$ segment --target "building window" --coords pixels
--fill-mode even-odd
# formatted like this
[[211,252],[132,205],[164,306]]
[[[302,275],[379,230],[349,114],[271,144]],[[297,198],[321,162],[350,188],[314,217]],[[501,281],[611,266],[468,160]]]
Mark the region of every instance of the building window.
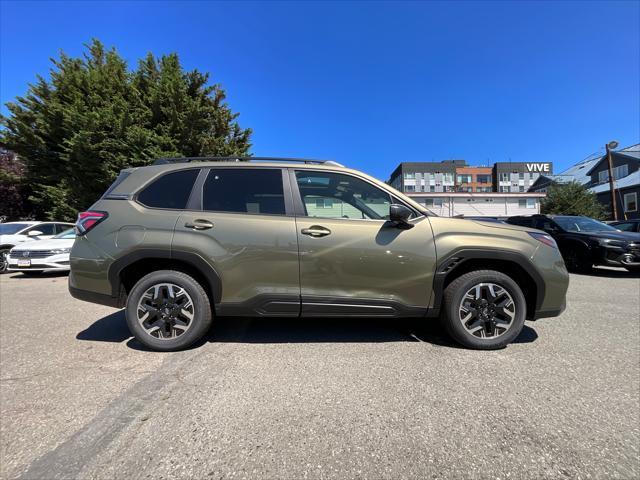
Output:
[[424,205],[427,207],[442,207],[442,199],[438,198],[434,199],[425,199],[424,201]]
[[405,173],[404,176],[405,179],[415,179],[415,173]]
[[415,186],[413,185],[405,185],[405,192],[414,192],[415,190]]
[[[612,171],[614,180],[615,180],[628,176],[628,165],[624,164],[613,168]],[[604,170],[599,172],[599,182],[602,183],[609,181],[608,170]]]
[[435,192],[435,187],[434,185],[430,185],[429,190],[431,192]]
[[461,175],[457,175],[457,182],[460,183],[471,183],[472,181],[472,175],[468,174],[459,174]]
[[316,198],[315,202],[316,204],[316,208],[333,208],[333,199],[329,198]]
[[536,208],[536,199],[532,198],[527,198],[525,199],[519,199],[519,206],[520,208],[524,208],[531,209]]
[[524,192],[524,186],[519,186],[519,192]]
[[522,180],[524,179],[524,172],[519,172],[519,179]]
[[510,180],[509,175],[509,173],[504,172],[500,174],[500,181],[508,181]]
[[445,173],[444,176],[444,182],[451,183],[453,183],[453,179],[454,179],[453,173]]
[[509,186],[501,186],[501,188],[500,186],[501,192],[505,193],[509,193],[511,191]]
[[628,193],[624,194],[624,206],[625,212],[635,212],[638,210],[637,199],[637,193],[635,192],[630,192],[632,193]]
[[489,175],[483,175],[477,175],[476,178],[477,183],[485,184],[490,183],[491,183],[491,180]]

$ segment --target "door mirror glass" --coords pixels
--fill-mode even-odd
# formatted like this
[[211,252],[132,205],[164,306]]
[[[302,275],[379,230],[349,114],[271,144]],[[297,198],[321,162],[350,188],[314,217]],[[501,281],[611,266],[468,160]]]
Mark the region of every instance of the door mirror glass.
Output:
[[399,204],[390,204],[390,221],[394,223],[399,227],[409,228],[413,226],[408,222],[413,212],[407,207],[403,205]]
[[39,236],[43,234],[41,231],[37,230],[30,230],[27,235],[30,237]]

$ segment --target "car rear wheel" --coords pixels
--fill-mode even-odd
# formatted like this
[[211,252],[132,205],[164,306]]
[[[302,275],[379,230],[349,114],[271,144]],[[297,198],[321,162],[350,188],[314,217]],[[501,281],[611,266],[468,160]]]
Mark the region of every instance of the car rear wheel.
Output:
[[160,351],[172,351],[186,348],[202,338],[209,330],[212,320],[212,314],[208,296],[201,285],[190,276],[182,272],[169,270],[152,272],[139,280],[128,295],[126,307],[126,317],[129,328],[135,338],[149,348]]
[[0,274],[3,274],[7,272],[8,266],[8,258],[10,249],[1,249],[0,252]]
[[496,349],[501,348],[512,342],[520,333],[523,327],[526,313],[526,301],[518,284],[510,277],[500,272],[488,270],[480,270],[467,273],[454,280],[445,290],[443,316],[444,326],[454,340],[467,347],[477,349]]

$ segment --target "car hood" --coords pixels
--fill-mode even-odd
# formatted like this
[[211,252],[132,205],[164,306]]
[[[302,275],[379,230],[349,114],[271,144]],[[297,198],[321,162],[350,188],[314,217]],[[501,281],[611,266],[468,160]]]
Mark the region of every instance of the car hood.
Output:
[[29,241],[33,241],[35,240],[24,235],[10,235],[4,234],[6,235],[0,235],[0,245],[14,245],[19,243],[23,243]]
[[50,250],[64,248],[68,248],[73,247],[74,239],[48,239],[46,240],[34,241],[22,243],[13,249],[17,251],[32,250]]
[[516,225],[505,223],[487,221],[483,221],[478,219],[473,219],[472,221],[482,226],[506,230],[511,230],[527,232],[542,232],[533,228]]
[[616,232],[608,231],[603,231],[599,232],[566,232],[569,234],[576,235],[593,238],[617,240],[631,242],[633,241],[640,242],[640,233],[630,232],[614,231]]

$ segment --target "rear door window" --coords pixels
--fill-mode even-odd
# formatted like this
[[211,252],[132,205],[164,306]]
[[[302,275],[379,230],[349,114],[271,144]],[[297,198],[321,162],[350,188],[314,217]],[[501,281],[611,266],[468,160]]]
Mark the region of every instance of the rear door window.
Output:
[[283,189],[282,171],[278,169],[246,168],[211,168],[203,187],[203,210],[219,212],[277,215],[285,215],[285,203]]
[[146,206],[154,208],[171,209],[185,209],[191,193],[194,183],[199,172],[199,169],[189,169],[174,172],[163,175],[141,191],[137,198],[139,202]]

